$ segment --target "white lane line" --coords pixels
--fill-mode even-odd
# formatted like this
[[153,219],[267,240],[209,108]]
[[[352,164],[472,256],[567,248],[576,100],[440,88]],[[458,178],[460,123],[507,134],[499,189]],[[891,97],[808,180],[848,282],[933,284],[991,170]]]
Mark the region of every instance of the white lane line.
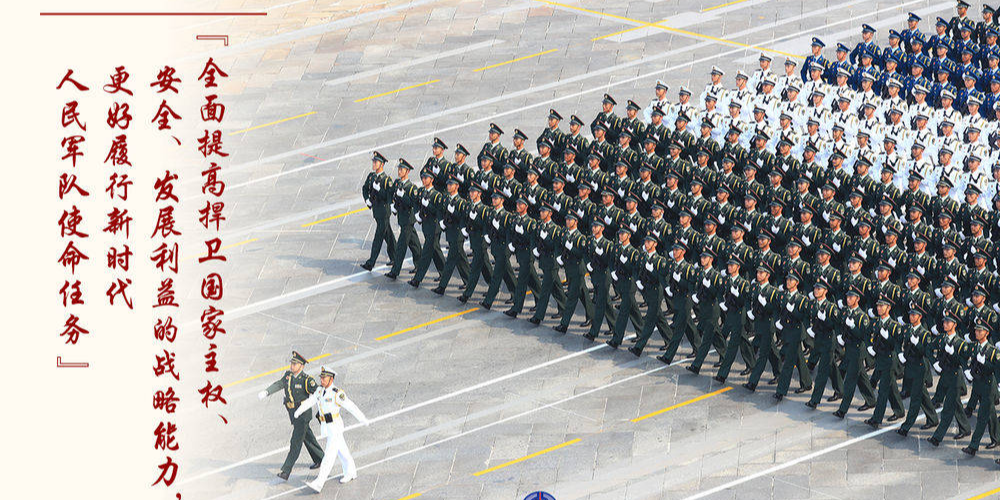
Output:
[[437,52],[431,55],[403,62],[356,73],[349,76],[325,81],[323,85],[330,86],[337,86],[357,80],[395,71],[406,68],[441,59],[449,58],[484,48],[505,43],[503,40],[497,39],[479,43],[448,51],[441,52]]
[[[564,403],[626,382],[652,374],[689,361],[685,359],[677,361],[670,365],[665,365],[588,390],[542,406],[513,415],[449,437],[438,440],[416,448],[402,452],[368,464],[358,467],[359,471],[439,445],[479,431],[505,423]],[[264,498],[263,500],[272,500],[305,489],[305,485]],[[341,474],[327,479],[330,480],[339,478]]]
[[[586,349],[579,351],[535,365],[461,389],[370,419],[370,423],[375,423],[471,392],[535,371],[602,349],[610,347],[603,343],[599,343]],[[185,484],[241,466],[288,450],[286,446],[238,462],[197,475],[181,483]],[[345,431],[354,429],[363,426],[358,423],[345,427]],[[629,340],[635,337],[634,333],[624,339]]]
[[364,201],[363,197],[358,196],[353,198],[329,205],[325,205],[317,208],[287,216],[254,226],[240,229],[236,229],[224,231],[222,236],[224,240],[254,233],[258,231],[266,230],[293,222],[297,222],[306,219],[319,219],[318,216],[327,214],[333,212],[337,212],[362,205]]
[[[703,22],[717,19],[733,11],[755,6],[772,1],[770,0],[752,0],[748,2],[743,2],[706,12],[686,12],[673,15],[658,23],[673,28],[685,28]],[[660,28],[646,27],[610,37],[604,40],[618,42],[628,42],[655,35],[670,32]],[[727,36],[724,31],[718,37],[723,38]]]
[[[274,320],[283,323],[305,330],[347,343],[357,347],[362,347],[370,351],[376,350],[378,348],[365,344],[359,343],[343,337],[326,332],[304,325],[268,314],[264,313],[258,313],[263,316]],[[387,352],[382,352],[385,354],[392,357],[397,357],[397,355]]]
[[[228,168],[229,173],[239,172],[261,164],[271,163],[312,151],[344,143],[356,142],[360,138],[376,135],[402,128],[412,129],[415,124],[469,111],[481,107],[545,91],[568,84],[589,79],[631,67],[661,60],[674,58],[683,53],[713,45],[717,42],[707,41],[688,45],[656,55],[499,96],[466,104],[411,120],[390,124],[263,158]],[[366,154],[373,151],[412,142],[454,130],[465,129],[474,124],[494,121],[501,117],[519,113],[595,92],[605,92],[611,87],[623,85],[682,68],[749,50],[741,47],[634,77],[618,80],[537,103],[456,124],[425,133],[419,133],[391,142],[353,152],[334,158],[260,177],[226,187],[231,190],[240,188]],[[734,37],[748,35],[857,4],[868,0],[853,0],[846,3],[808,12],[764,25],[758,26],[730,35]],[[816,31],[814,28],[802,32],[783,36],[759,43],[758,46],[764,46],[786,38]],[[866,13],[828,25],[839,24],[870,16],[875,13]],[[913,0],[884,10],[895,9],[915,3],[921,3],[927,0]]]
[[[810,460],[852,445],[889,432],[900,427],[902,422],[883,427],[868,433],[797,458],[774,466],[765,470],[746,476],[698,493],[683,500],[697,500],[762,477]],[[926,418],[922,412],[915,421],[920,422]],[[967,398],[963,401],[963,405],[969,399]]]
[[337,20],[330,22],[286,32],[225,47],[185,57],[181,61],[202,60],[209,56],[216,57],[229,56],[252,50],[264,48],[347,28],[372,21],[376,21],[395,14],[400,11],[407,10],[427,4],[436,2],[440,0],[415,0],[410,2]]

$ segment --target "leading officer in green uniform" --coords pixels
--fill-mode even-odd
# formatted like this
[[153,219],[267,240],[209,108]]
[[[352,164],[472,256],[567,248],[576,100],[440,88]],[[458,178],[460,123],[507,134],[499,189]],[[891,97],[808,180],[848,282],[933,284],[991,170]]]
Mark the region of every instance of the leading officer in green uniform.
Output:
[[293,350],[289,368],[280,379],[276,381],[258,394],[259,399],[263,400],[275,392],[284,391],[284,404],[288,413],[293,429],[290,441],[289,451],[278,475],[282,480],[287,480],[304,444],[313,462],[311,469],[318,469],[324,457],[324,453],[309,424],[312,418],[312,409],[308,410],[298,417],[294,416],[301,403],[317,390],[318,385],[314,378],[304,372],[303,368],[308,361],[298,353]]
[[390,223],[390,211],[393,199],[392,187],[394,182],[383,170],[387,160],[383,155],[376,151],[372,159],[373,171],[369,173],[362,187],[362,193],[367,205],[371,210],[376,223],[376,229],[369,259],[360,266],[369,272],[373,269],[384,242],[391,265],[395,260],[396,243]]

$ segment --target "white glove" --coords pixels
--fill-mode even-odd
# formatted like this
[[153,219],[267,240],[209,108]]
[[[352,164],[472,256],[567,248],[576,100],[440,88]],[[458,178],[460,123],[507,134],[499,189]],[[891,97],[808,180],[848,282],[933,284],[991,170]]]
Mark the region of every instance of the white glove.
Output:
[[877,354],[872,346],[868,346],[867,348],[867,352],[872,356],[874,356]]
[[587,268],[588,272],[593,272],[593,268],[591,264],[589,263],[586,264],[586,270]]
[[268,394],[266,390],[258,392],[258,396],[259,400],[263,400],[267,398],[268,396]]
[[604,218],[605,224],[610,224],[612,220],[613,219],[609,216],[605,216]]
[[615,271],[613,271],[611,272],[611,276],[616,282],[618,279],[618,277]]
[[897,353],[897,358],[899,359],[900,363],[904,364],[906,363],[906,359],[903,353],[902,352],[898,352],[900,353]]
[[438,224],[441,230],[445,230],[446,228],[446,227],[443,220],[439,220],[439,222]]
[[845,342],[841,334],[837,336],[837,341],[839,345],[844,346],[845,344]]
[[654,268],[651,262],[646,262],[645,266],[646,270],[651,272],[655,269]]
[[397,208],[396,208],[394,204],[391,208],[391,213],[395,215],[398,214]]
[[978,354],[977,357],[977,361],[981,364],[985,364],[986,359],[984,354]]
[[557,256],[556,259],[557,264],[561,266],[565,265],[564,264],[564,262],[561,256]]
[[937,328],[936,325],[933,325],[931,331],[933,334],[938,335],[939,333]]
[[855,320],[854,322],[853,318],[847,318],[847,321],[846,319],[845,323],[849,328],[854,328],[856,325]]
[[733,286],[731,286],[730,291],[734,296],[735,297],[740,297],[740,290]]
[[817,317],[820,321],[825,321],[827,317],[824,311],[823,312],[822,310],[818,312]]
[[532,251],[532,253],[536,258],[541,256],[537,248],[534,248]]
[[429,201],[427,198],[423,198],[421,201],[422,206],[426,207],[429,206]]
[[780,320],[777,320],[775,323],[775,327],[779,330],[783,330],[783,325]]
[[381,190],[381,186],[380,183],[376,182],[374,183],[373,183],[372,187],[375,191],[379,191]]
[[637,281],[636,284],[639,290],[644,290],[644,286],[642,282],[641,281]]
[[970,382],[974,381],[973,380],[973,377],[970,370],[969,369],[965,369],[964,372],[965,378]]
[[937,373],[941,373],[942,371],[942,369],[939,363],[940,362],[935,361],[935,362],[932,366],[935,372]]
[[674,281],[680,281],[681,277],[680,273],[676,272],[673,272],[672,277]]
[[598,255],[603,255],[604,253],[604,251],[602,247],[601,246],[597,246],[595,249],[595,253]]
[[842,299],[838,299],[837,303],[838,307],[842,308],[844,307]]
[[761,295],[759,293],[757,299],[761,306],[766,306],[767,304],[766,299]]
[[887,339],[889,338],[889,334],[887,330],[888,329],[883,328],[881,329],[880,330],[880,336],[881,334],[882,338]]
[[945,351],[949,354],[954,354],[954,350],[955,352],[953,345],[949,344],[946,344],[945,347]]
[[620,262],[624,264],[628,262],[628,260],[627,256],[623,254],[619,258]]
[[461,234],[465,237],[469,237],[469,235],[466,228],[461,228]]
[[573,246],[573,243],[570,241],[566,241],[564,245],[564,247],[568,250],[572,250]]
[[415,219],[418,223],[422,223],[423,221],[422,216],[421,216],[418,211],[415,215]]
[[536,198],[533,196],[529,195],[528,197],[528,201],[532,204],[536,204]]
[[499,229],[500,227],[499,222],[497,219],[493,219],[492,222],[492,224],[495,229]]
[[404,192],[403,189],[397,189],[396,193],[396,197],[397,196],[401,197],[404,196]]
[[752,320],[755,320],[756,318],[752,310],[748,310],[747,313],[748,318]]
[[698,304],[700,303],[700,300],[697,294],[692,295],[692,299],[693,303]]
[[366,202],[365,202],[368,208],[372,208],[372,203],[370,201],[366,200]]
[[811,338],[815,338],[815,333],[812,328],[813,327],[808,327],[810,328],[807,328],[806,332]]
[[790,302],[786,304],[786,307],[785,307],[788,312],[793,312],[795,308],[795,307],[794,303]]
[[515,226],[515,232],[519,234],[524,234],[524,231],[522,225],[519,224]]
[[470,213],[469,218],[472,220],[476,220],[478,217],[478,213],[474,210],[473,209]]
[[725,312],[728,312],[728,308],[725,303],[726,302],[722,302],[721,304],[720,302],[720,309]]
[[919,338],[917,336],[913,335],[910,336],[910,341],[912,345],[916,346],[919,342]]
[[665,290],[666,294],[670,297],[673,297],[674,295],[671,288],[669,286],[665,288]]
[[711,284],[710,282],[707,278],[703,278],[702,283],[702,284],[704,287],[708,287],[712,285]]
[[456,208],[452,205],[448,205],[447,207],[447,211],[450,213],[454,213],[454,208]]

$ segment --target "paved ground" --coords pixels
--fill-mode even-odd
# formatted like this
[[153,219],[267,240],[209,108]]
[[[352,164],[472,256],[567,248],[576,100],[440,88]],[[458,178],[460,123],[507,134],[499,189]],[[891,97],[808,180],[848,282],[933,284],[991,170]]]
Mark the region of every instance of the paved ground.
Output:
[[[365,211],[334,218],[364,208],[359,192],[372,149],[422,165],[433,135],[478,151],[489,122],[538,134],[550,107],[590,120],[603,92],[647,103],[656,77],[700,92],[713,63],[728,70],[753,69],[759,48],[802,55],[812,35],[822,36],[829,46],[854,39],[863,21],[879,27],[901,26],[909,9],[927,18],[950,16],[954,2],[748,0],[708,10],[726,0],[566,1],[563,5],[534,0],[299,1],[274,7],[261,0],[226,3],[233,9],[269,9],[267,17],[213,21],[211,32],[231,34],[231,46],[212,53],[233,70],[228,123],[233,132],[308,113],[312,114],[230,136],[228,251],[227,334],[222,349],[231,423],[205,422],[206,446],[193,451],[183,497],[249,499],[303,496],[302,481],[312,477],[304,457],[288,483],[274,483],[290,430],[278,396],[261,404],[254,395],[279,374],[260,375],[283,367],[292,348],[329,364],[341,372],[340,384],[375,422],[346,433],[362,475],[346,487],[332,481],[320,496],[341,499],[518,499],[535,490],[547,490],[561,500],[693,498],[967,499],[1000,486],[1000,476],[987,451],[983,458],[965,459],[951,439],[939,449],[928,446],[918,431],[905,440],[890,431],[872,434],[856,414],[843,421],[830,416],[830,403],[810,412],[796,396],[776,405],[767,390],[748,395],[735,375],[726,387],[654,360],[655,347],[642,359],[582,340],[579,327],[564,335],[492,312],[475,310],[444,297],[359,271],[373,226]],[[536,453],[533,457],[487,473],[474,474]],[[632,421],[671,406],[670,411]]]

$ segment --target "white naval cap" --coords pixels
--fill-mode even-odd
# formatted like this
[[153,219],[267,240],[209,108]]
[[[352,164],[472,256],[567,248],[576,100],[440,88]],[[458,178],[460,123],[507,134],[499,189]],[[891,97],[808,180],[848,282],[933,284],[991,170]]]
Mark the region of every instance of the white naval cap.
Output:
[[320,377],[321,376],[329,376],[335,378],[336,378],[337,373],[333,370],[325,365],[321,367]]

